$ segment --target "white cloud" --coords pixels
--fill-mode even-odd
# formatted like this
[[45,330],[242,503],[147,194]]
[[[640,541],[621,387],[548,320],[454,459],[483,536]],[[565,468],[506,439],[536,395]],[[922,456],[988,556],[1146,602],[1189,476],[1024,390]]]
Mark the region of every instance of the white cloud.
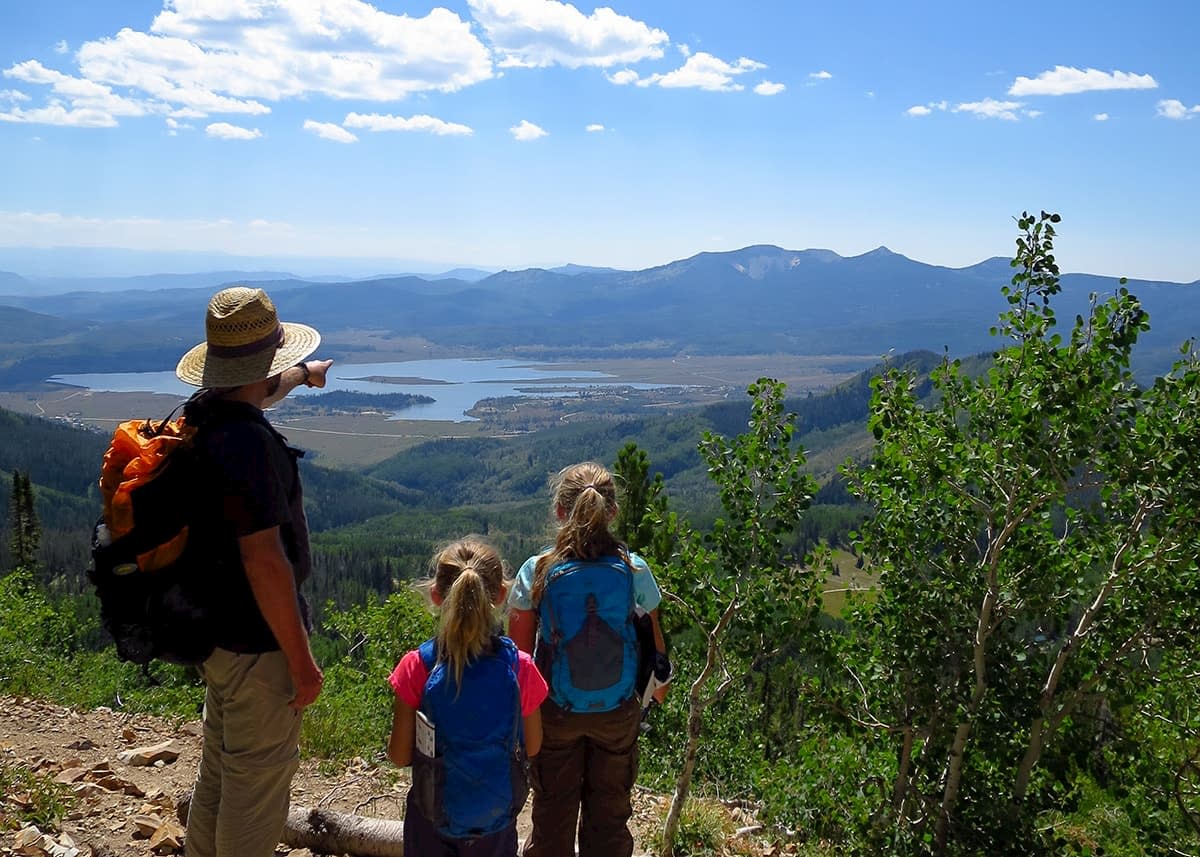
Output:
[[64,54],[68,53],[69,49],[68,43],[64,40],[59,40],[61,41],[57,42],[54,49],[57,54]]
[[1017,76],[1007,93],[1013,96],[1050,95],[1054,96],[1092,91],[1142,89],[1154,89],[1159,85],[1150,74],[1136,74],[1119,71],[1106,72],[1090,68],[1082,70],[1073,67],[1058,65],[1052,70],[1043,72],[1035,78]]
[[1157,116],[1175,120],[1190,119],[1200,113],[1200,105],[1196,105],[1189,108],[1182,102],[1176,99],[1161,100],[1157,104]]
[[833,77],[832,73],[825,70],[820,70],[820,71],[811,73],[807,76],[811,79],[816,80],[827,80]]
[[682,56],[686,58],[690,56],[692,52],[690,46],[685,43],[679,43],[676,47]]
[[30,96],[18,90],[8,89],[0,89],[0,99],[11,102],[26,102],[30,100]]
[[505,67],[544,67],[559,65],[571,68],[590,66],[603,67],[661,58],[669,39],[667,33],[605,7],[596,8],[591,15],[585,15],[573,5],[555,0],[467,0],[474,17],[483,28]]
[[753,91],[757,94],[765,96],[772,96],[783,92],[786,88],[785,84],[768,81],[763,81],[755,86]]
[[0,122],[39,124],[79,127],[114,127],[118,124],[111,114],[105,111],[88,108],[73,109],[53,102],[44,107],[28,110],[16,107],[7,112],[0,112]]
[[408,118],[386,114],[361,114],[352,112],[346,116],[342,125],[353,128],[363,128],[373,132],[396,131],[411,131],[426,132],[441,136],[471,136],[474,130],[468,126],[456,123],[451,123],[428,115],[420,114]]
[[731,64],[705,52],[697,52],[689,57],[683,66],[665,74],[655,74],[636,80],[636,84],[641,87],[656,85],[666,88],[698,88],[710,91],[730,92],[744,90],[743,86],[733,81],[735,76],[767,68],[764,64],[744,57]]
[[1098,113],[1093,116],[1093,120],[1101,122],[1108,121],[1110,117],[1108,113],[1101,112],[1103,113]]
[[249,129],[223,122],[209,124],[205,130],[207,135],[216,138],[230,140],[253,140],[262,136],[261,131],[257,129]]
[[1036,118],[1043,115],[1043,111],[1035,109],[1026,109],[1021,112],[1029,118]]
[[425,91],[453,92],[494,76],[490,51],[472,31],[470,22],[442,7],[420,17],[385,12],[362,0],[166,0],[161,11],[145,29],[125,28],[111,36],[83,43],[75,54],[81,77],[50,71],[34,60],[14,65],[9,76],[52,86],[58,99],[48,99],[44,117],[66,123],[65,117],[108,111],[109,118],[155,113],[199,118],[213,114],[267,114],[271,109],[266,102],[314,96],[389,102]]
[[177,119],[169,116],[164,120],[168,130],[167,132],[169,136],[178,136],[179,130],[191,129],[193,126],[189,124],[179,122]]
[[590,133],[602,132],[606,130],[604,124],[594,123],[586,126],[585,130]]
[[639,75],[636,71],[629,69],[623,69],[607,76],[608,80],[613,83],[619,85],[624,85],[632,83],[636,83],[639,79]]
[[[115,116],[143,116],[153,112],[161,112],[163,106],[141,101],[137,101],[115,94],[110,87],[87,79],[77,78],[46,67],[35,59],[16,64],[2,72],[4,76],[37,85],[50,86],[52,95],[47,98],[47,107],[29,112],[25,115],[42,117],[23,121],[36,121],[45,124],[85,125],[93,127],[111,127],[117,124]],[[89,117],[84,121],[78,121],[79,117]],[[29,100],[27,95],[22,100]]]
[[991,118],[1009,121],[1018,121],[1017,110],[1023,106],[1023,102],[1003,101],[998,101],[989,97],[977,102],[961,103],[953,108],[953,112],[968,112],[985,119]]
[[527,120],[522,120],[518,125],[514,126],[509,129],[513,136],[517,141],[526,142],[535,140],[548,135],[548,132]]
[[334,123],[319,122],[314,120],[304,120],[303,129],[311,132],[324,139],[341,143],[353,143],[359,141],[356,136],[341,126]]
[[906,115],[917,117],[929,116],[933,111],[946,111],[949,107],[948,102],[944,100],[936,102],[930,102],[924,105],[916,105],[905,110]]

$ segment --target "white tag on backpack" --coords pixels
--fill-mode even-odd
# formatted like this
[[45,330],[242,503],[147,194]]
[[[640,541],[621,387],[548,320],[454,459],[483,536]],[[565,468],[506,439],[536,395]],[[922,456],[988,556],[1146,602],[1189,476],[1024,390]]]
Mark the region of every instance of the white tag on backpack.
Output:
[[428,758],[434,758],[436,750],[436,731],[434,726],[424,713],[417,710],[415,724],[415,745],[417,752]]

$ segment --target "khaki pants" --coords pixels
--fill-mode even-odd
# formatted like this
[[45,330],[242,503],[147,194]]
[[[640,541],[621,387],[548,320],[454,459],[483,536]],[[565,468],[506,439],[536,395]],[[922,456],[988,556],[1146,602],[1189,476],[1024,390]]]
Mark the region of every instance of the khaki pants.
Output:
[[259,654],[239,654],[218,648],[200,667],[206,686],[202,757],[188,817],[186,841],[186,857],[271,857],[279,841],[288,811],[290,784],[299,762],[298,745],[301,715],[288,706],[294,694],[284,655],[278,651]]
[[542,706],[543,744],[540,753],[532,759],[533,829],[522,853],[524,857],[573,857],[577,830],[579,857],[631,857],[634,841],[626,823],[632,814],[631,793],[637,775],[640,702],[634,697],[612,711],[600,713],[567,713],[548,699]]

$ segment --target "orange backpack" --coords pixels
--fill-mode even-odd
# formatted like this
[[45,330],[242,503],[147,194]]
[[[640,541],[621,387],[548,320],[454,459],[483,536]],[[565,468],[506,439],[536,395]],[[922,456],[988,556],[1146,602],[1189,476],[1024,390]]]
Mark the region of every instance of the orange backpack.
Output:
[[213,559],[205,545],[189,540],[189,529],[203,511],[205,469],[194,441],[198,430],[183,418],[169,418],[160,421],[134,420],[121,423],[114,432],[102,464],[100,484],[104,512],[93,529],[90,577],[100,602],[102,623],[114,640],[119,658],[144,665],[155,659],[184,664],[200,664],[214,650],[213,608],[216,603],[212,589]]
[[[103,460],[99,483],[103,504],[102,520],[107,529],[107,540],[115,542],[129,535],[135,528],[134,492],[161,474],[170,455],[183,448],[190,448],[196,430],[186,424],[185,418],[181,417],[173,420],[169,418],[157,424],[150,420],[133,420],[122,422],[115,430]],[[166,540],[135,553],[137,569],[123,569],[127,573],[135,570],[150,572],[158,570],[179,559],[186,544],[188,529],[185,521],[177,532],[163,534]]]

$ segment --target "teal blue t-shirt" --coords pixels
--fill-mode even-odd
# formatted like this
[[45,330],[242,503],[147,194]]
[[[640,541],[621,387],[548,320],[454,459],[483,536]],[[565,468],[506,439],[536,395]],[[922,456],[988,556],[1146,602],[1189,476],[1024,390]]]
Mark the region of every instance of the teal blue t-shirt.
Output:
[[[634,573],[633,576],[635,605],[646,611],[652,611],[658,607],[662,599],[661,592],[650,568],[640,556],[633,552],[629,554]],[[537,559],[544,554],[538,554],[527,559],[520,568],[509,594],[507,603],[510,608],[524,610],[533,610],[531,592]]]

